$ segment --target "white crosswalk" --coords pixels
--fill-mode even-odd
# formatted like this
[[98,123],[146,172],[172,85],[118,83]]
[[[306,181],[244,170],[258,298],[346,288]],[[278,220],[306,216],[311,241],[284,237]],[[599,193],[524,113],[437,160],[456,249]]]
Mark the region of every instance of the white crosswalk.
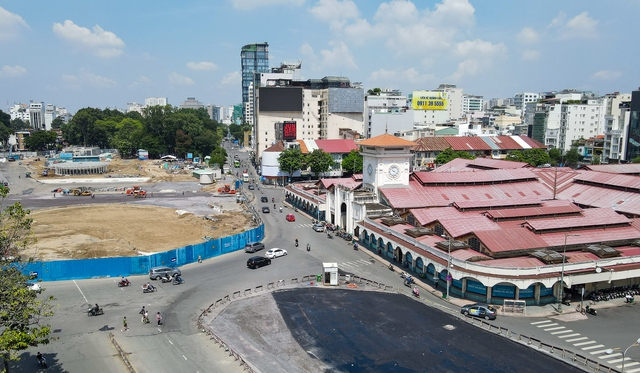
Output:
[[348,270],[355,270],[363,266],[371,265],[372,263],[369,261],[363,259],[359,259],[357,260],[348,262],[338,263],[338,267],[339,269]]
[[[604,360],[607,364],[612,365],[621,370],[623,361],[621,353],[617,352],[609,354],[605,353],[610,350],[593,340],[578,333],[574,333],[573,330],[567,328],[552,320],[545,320],[541,321],[533,322],[531,324],[565,341],[599,359]],[[625,356],[624,361],[625,373],[636,373],[640,372],[640,362],[636,362]]]

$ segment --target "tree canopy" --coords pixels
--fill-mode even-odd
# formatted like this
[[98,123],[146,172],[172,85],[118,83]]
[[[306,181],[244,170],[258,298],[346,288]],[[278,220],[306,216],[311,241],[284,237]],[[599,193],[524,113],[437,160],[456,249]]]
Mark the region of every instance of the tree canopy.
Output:
[[322,173],[329,171],[334,163],[334,160],[332,155],[326,152],[321,149],[315,149],[309,154],[305,158],[305,162],[308,167],[313,174],[317,177]]
[[544,149],[536,148],[534,149],[526,149],[522,151],[518,150],[514,150],[508,154],[506,159],[510,161],[525,162],[533,166],[538,166],[550,163],[550,156]]
[[291,177],[294,173],[302,168],[303,164],[303,157],[301,152],[299,148],[287,148],[280,154],[278,158],[279,166],[280,170],[287,173]]
[[25,144],[26,148],[32,151],[41,151],[55,149],[58,134],[54,131],[47,131],[41,130],[33,132],[30,136],[25,138]]
[[349,172],[353,174],[362,173],[363,167],[363,158],[358,150],[353,150],[342,159],[342,169],[347,172]]
[[186,157],[187,153],[191,153],[202,156],[209,155],[221,142],[222,137],[226,131],[226,127],[210,119],[206,109],[180,109],[168,105],[147,107],[142,115],[136,112],[132,112],[125,114],[116,110],[106,109],[84,108],[78,111],[68,123],[61,125],[63,136],[70,145],[96,146],[117,149],[123,157],[134,157],[138,149],[146,149],[151,157],[157,157],[167,154],[173,154],[180,157]]
[[[31,228],[34,219],[29,217],[30,211],[23,209],[19,202],[15,202],[12,206],[2,206],[0,213],[0,300],[0,354],[4,361],[4,368],[1,372],[8,372],[8,361],[20,359],[19,352],[37,344],[48,344],[50,340],[51,326],[45,323],[44,318],[53,315],[53,308],[51,303],[55,298],[39,296],[37,292],[30,289],[26,284],[32,279],[23,273],[25,261],[24,257],[31,245],[35,243]],[[4,203],[9,189],[3,186],[0,190],[0,197]]]
[[437,155],[435,159],[436,164],[440,165],[445,164],[456,158],[471,159],[475,159],[476,157],[466,152],[462,151],[454,151],[451,146]]

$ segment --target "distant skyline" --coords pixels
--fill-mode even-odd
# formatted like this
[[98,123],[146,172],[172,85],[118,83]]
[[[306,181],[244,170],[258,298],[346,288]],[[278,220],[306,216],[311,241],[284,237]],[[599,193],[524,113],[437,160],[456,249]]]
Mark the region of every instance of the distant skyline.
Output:
[[191,96],[206,104],[225,106],[241,103],[240,48],[248,43],[269,42],[270,67],[279,66],[281,62],[302,62],[302,79],[342,76],[363,84],[365,91],[375,87],[397,89],[407,95],[416,90],[436,88],[440,83],[455,84],[469,94],[484,96],[485,100],[510,97],[519,92],[539,92],[571,88],[604,94],[617,91],[629,93],[640,86],[639,51],[635,40],[639,30],[640,0],[620,0],[609,2],[585,0],[550,1],[474,0],[407,1],[343,0],[253,0],[131,2],[127,1],[91,2],[75,1],[51,2],[0,0],[0,109],[6,111],[9,104],[36,101],[67,108],[72,114],[82,107],[125,108],[127,102],[143,103],[146,97],[166,97],[174,107]]

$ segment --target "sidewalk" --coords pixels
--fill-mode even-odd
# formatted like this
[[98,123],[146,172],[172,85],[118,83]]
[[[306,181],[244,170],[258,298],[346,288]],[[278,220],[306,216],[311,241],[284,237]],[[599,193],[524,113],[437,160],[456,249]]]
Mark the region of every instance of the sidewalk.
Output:
[[[499,310],[503,308],[499,305],[494,305],[499,311],[500,316],[515,317],[541,318],[554,316],[571,319],[576,318],[582,318],[587,317],[576,311],[576,307],[580,306],[580,302],[571,302],[571,306],[562,305],[561,312],[559,312],[557,303],[538,306],[527,306],[524,314],[518,313],[504,313]],[[443,291],[434,289],[433,287],[421,281],[416,281],[415,285],[439,298],[443,301],[448,303],[453,307],[458,308],[470,303],[476,303],[468,299],[463,299],[450,296],[449,298],[443,297]],[[618,307],[626,305],[623,298],[610,300],[606,302],[599,302],[590,306],[594,309]],[[387,266],[390,262],[364,248],[363,251],[373,259]],[[404,270],[398,266],[394,266],[394,272],[400,274]],[[591,303],[588,299],[583,302],[583,308]]]

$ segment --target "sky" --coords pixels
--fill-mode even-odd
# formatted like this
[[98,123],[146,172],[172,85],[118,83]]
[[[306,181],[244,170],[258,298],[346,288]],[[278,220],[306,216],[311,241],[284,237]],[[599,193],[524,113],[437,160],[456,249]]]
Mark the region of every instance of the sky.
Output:
[[512,97],[519,92],[542,92],[571,88],[604,94],[614,92],[629,93],[640,86],[640,50],[637,38],[640,33],[640,0],[593,1],[589,0],[412,0],[315,0],[121,1],[70,1],[0,0],[0,109],[5,110],[14,103],[43,102],[66,108],[72,113],[84,107],[125,108],[127,102],[143,103],[146,97],[165,97],[176,107],[189,96],[205,104],[230,105],[241,103],[240,49],[246,44],[269,42],[270,67],[279,66],[281,62],[302,62],[301,79],[343,76],[362,84],[365,90],[378,87],[396,89],[407,95],[414,90],[433,89],[444,83],[458,85],[465,93],[484,96],[485,100]]

